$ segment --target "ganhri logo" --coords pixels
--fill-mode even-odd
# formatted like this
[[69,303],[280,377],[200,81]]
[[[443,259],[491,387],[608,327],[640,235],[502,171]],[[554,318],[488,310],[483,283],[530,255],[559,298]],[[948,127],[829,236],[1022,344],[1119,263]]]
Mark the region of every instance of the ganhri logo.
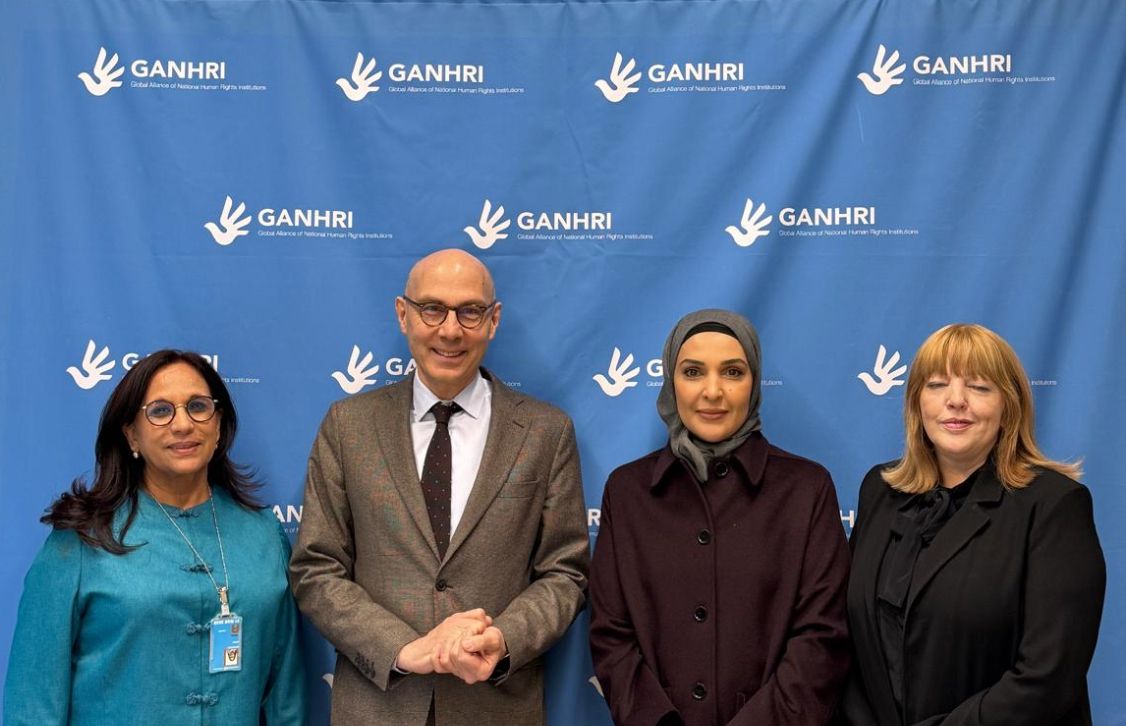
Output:
[[107,372],[116,366],[116,361],[112,360],[105,362],[111,353],[107,345],[95,355],[97,348],[95,340],[89,339],[80,368],[73,366],[69,366],[66,371],[80,388],[87,390],[94,388],[100,382],[112,379],[112,375]]
[[[668,64],[658,63],[649,66],[645,74],[651,85],[650,91],[665,90],[664,86],[677,83],[699,83],[744,82],[744,64],[740,62],[689,62]],[[628,96],[640,90],[637,86],[643,75],[640,71],[634,73],[637,61],[633,58],[625,59],[620,52],[616,51],[609,75],[609,80],[596,79],[594,85],[610,103],[619,103]],[[674,88],[670,86],[670,90],[688,91],[707,90],[717,90],[713,87],[697,87],[679,86]],[[750,86],[742,86],[737,89],[733,87],[723,90],[751,90]]]
[[[267,236],[295,236],[300,233],[309,236],[359,237],[358,233],[311,233],[309,229],[320,229],[351,230],[354,225],[354,213],[350,210],[316,209],[279,209],[264,207],[256,213],[258,225],[263,228],[257,234]],[[249,215],[244,216],[247,204],[239,203],[236,207],[231,196],[227,194],[218,222],[208,221],[203,225],[216,243],[222,246],[229,246],[239,237],[249,234],[247,229],[253,218]],[[301,229],[305,232],[287,232],[288,228]]]
[[[70,366],[65,370],[71,377],[76,385],[85,390],[90,390],[103,381],[111,380],[113,376],[110,372],[114,369],[118,361],[109,358],[111,353],[108,346],[103,346],[99,352],[94,339],[89,339],[80,366]],[[140,360],[148,355],[130,352],[123,355],[120,359],[123,370],[128,371]],[[205,354],[201,356],[218,372],[219,368],[219,354]]]
[[863,371],[857,375],[871,393],[877,396],[882,396],[889,392],[893,387],[904,385],[904,381],[900,378],[907,370],[909,366],[905,365],[895,368],[900,359],[900,353],[896,350],[890,358],[885,359],[887,352],[885,346],[881,344],[878,348],[874,366],[871,373]]
[[759,238],[770,234],[769,226],[773,220],[773,216],[769,215],[763,218],[766,209],[764,203],[760,203],[756,211],[752,198],[747,197],[741,220],[741,228],[730,225],[724,229],[738,246],[747,247],[751,245]]
[[[438,87],[417,84],[454,84],[458,86],[482,86],[485,82],[485,66],[476,64],[416,64],[396,62],[387,66],[387,80],[406,85],[390,87],[389,92],[437,92],[456,92],[458,88]],[[356,54],[350,78],[338,77],[335,82],[350,101],[359,102],[370,94],[378,92],[381,87],[374,84],[385,76],[382,70],[376,70],[377,61],[373,55],[365,64],[365,55],[361,51]]]
[[206,222],[204,226],[218,245],[229,246],[237,237],[247,235],[248,231],[244,228],[251,223],[251,216],[242,217],[246,207],[245,203],[241,203],[232,211],[233,201],[229,195],[225,197],[225,202],[217,225],[213,222]]
[[[378,363],[373,364],[374,354],[368,351],[361,356],[361,348],[357,345],[353,345],[348,364],[344,371],[332,371],[331,376],[346,394],[351,395],[359,392],[365,388],[378,383],[376,376],[382,368]],[[386,374],[398,378],[408,375],[415,370],[416,365],[413,358],[408,358],[405,363],[401,357],[391,357],[384,362],[382,369]],[[390,383],[394,379],[387,379],[385,383]]]
[[899,58],[899,50],[893,50],[892,54],[885,58],[886,50],[885,45],[879,44],[871,76],[866,72],[862,72],[856,77],[861,81],[868,92],[873,95],[882,95],[894,86],[902,84],[904,79],[900,77],[906,68],[906,64],[895,65]]
[[[218,80],[226,80],[226,61],[151,60],[142,58],[134,60],[128,65],[131,77],[145,79]],[[122,86],[121,76],[125,73],[125,67],[118,67],[119,55],[114,52],[111,57],[104,46],[100,47],[91,73],[81,72],[77,76],[83,83],[87,91],[94,96],[103,96],[111,90]],[[148,87],[152,82],[131,82],[132,86]]]
[[116,67],[119,57],[116,52],[107,60],[107,52],[105,47],[100,47],[99,52],[92,71],[93,75],[85,72],[78,73],[78,77],[84,84],[88,92],[95,96],[104,96],[109,90],[122,86],[122,81],[118,80],[125,71],[124,67]]
[[605,375],[601,373],[595,374],[592,378],[599,386],[604,394],[610,397],[616,397],[622,394],[626,389],[639,385],[633,380],[640,372],[640,367],[631,367],[634,361],[634,356],[630,353],[622,360],[620,348],[614,347],[609,367]]
[[[778,222],[784,229],[780,234],[784,236],[865,235],[870,231],[864,229],[842,230],[823,230],[815,232],[803,231],[806,227],[825,228],[856,227],[876,224],[876,206],[816,207],[801,207],[785,206],[778,213]],[[760,203],[756,206],[752,199],[747,197],[739,227],[728,225],[725,230],[739,247],[749,247],[759,239],[769,235],[774,216],[767,214],[766,203]]]
[[[623,358],[621,348],[614,346],[609,365],[605,373],[600,372],[592,376],[592,380],[597,383],[602,392],[607,396],[613,398],[621,396],[626,390],[638,386],[638,381],[634,380],[641,372],[641,367],[634,365],[634,355],[630,353]],[[649,359],[645,364],[645,372],[648,378],[645,385],[649,387],[660,387],[663,383],[663,366],[660,358]]]
[[632,58],[623,66],[623,56],[619,51],[615,55],[608,82],[602,79],[596,80],[595,85],[602,93],[606,100],[612,103],[618,103],[631,93],[635,93],[639,90],[635,85],[643,75],[639,72],[630,76],[637,63]]
[[480,249],[489,249],[499,240],[508,238],[508,234],[503,232],[511,225],[511,220],[504,219],[504,206],[498,206],[494,214],[492,210],[491,200],[485,199],[477,227],[467,226],[462,230],[470,237],[473,244]]
[[363,52],[357,52],[350,80],[343,77],[336,79],[336,83],[350,101],[357,102],[363,100],[368,94],[380,91],[380,87],[373,84],[383,76],[383,72],[374,70],[377,62],[374,55],[365,66]]
[[331,374],[343,391],[349,395],[357,393],[365,387],[375,383],[374,376],[379,372],[379,364],[369,367],[374,357],[372,352],[368,352],[360,359],[360,347],[354,344],[346,372],[335,371]]
[[[613,233],[613,213],[609,211],[525,211],[515,214],[516,225],[524,234],[518,234],[518,239],[536,240],[579,239],[594,237],[601,239],[608,238],[612,241],[620,239],[647,238],[651,240],[652,236],[631,234],[625,235]],[[505,219],[505,207],[499,204],[494,210],[491,200],[485,199],[477,226],[467,226],[463,230],[470,238],[474,245],[481,249],[488,249],[498,241],[509,237],[505,231],[510,227],[512,219]]]
[[[978,55],[934,57],[927,55],[917,55],[912,62],[912,69],[917,76],[945,76],[950,77],[1007,74],[1012,72],[1012,54],[987,54]],[[902,84],[905,79],[901,77],[906,69],[906,63],[896,65],[900,57],[899,50],[893,50],[889,56],[885,45],[879,44],[871,72],[861,72],[856,76],[871,95],[883,95],[895,86]],[[985,83],[985,78],[972,78],[933,80],[915,78],[914,85],[953,85],[957,83]],[[1004,78],[994,78],[993,82],[1003,82]]]

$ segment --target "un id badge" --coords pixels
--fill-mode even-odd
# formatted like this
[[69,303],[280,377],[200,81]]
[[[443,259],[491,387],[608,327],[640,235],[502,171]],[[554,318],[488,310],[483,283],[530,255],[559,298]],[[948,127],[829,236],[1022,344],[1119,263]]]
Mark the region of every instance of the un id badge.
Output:
[[213,674],[230,671],[240,671],[242,662],[242,618],[235,614],[217,616],[210,622],[210,639],[209,672]]

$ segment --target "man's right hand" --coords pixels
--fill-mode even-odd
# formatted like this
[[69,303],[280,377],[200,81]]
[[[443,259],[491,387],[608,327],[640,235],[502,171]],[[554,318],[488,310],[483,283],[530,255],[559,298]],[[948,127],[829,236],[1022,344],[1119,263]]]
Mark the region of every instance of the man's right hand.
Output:
[[472,610],[452,614],[425,635],[405,645],[396,659],[395,666],[400,669],[412,673],[422,674],[452,672],[443,663],[448,661],[448,655],[460,642],[462,638],[482,634],[492,623],[492,618],[487,615],[484,609],[478,608]]

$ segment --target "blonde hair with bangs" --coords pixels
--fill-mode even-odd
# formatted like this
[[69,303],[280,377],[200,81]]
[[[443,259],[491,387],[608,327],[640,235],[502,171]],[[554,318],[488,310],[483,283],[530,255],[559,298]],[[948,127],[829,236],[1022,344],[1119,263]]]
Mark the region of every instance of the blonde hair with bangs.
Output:
[[1037,468],[1052,470],[1075,479],[1081,475],[1080,465],[1053,461],[1045,457],[1035,442],[1033,401],[1029,381],[1017,356],[1007,342],[991,330],[976,324],[950,324],[931,334],[919,349],[911,365],[904,398],[905,451],[901,461],[881,474],[891,487],[904,493],[922,493],[939,486],[940,475],[934,448],[924,430],[920,409],[920,397],[924,386],[932,376],[950,374],[962,377],[986,379],[998,387],[1003,403],[999,436],[991,454],[998,478],[1006,488],[1023,489],[1035,478]]

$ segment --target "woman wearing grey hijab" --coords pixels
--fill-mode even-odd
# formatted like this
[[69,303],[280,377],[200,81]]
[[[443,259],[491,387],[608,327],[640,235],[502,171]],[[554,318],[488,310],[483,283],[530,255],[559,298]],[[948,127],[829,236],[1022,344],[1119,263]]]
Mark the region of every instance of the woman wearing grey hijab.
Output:
[[590,582],[592,659],[615,724],[711,726],[721,724],[815,725],[829,723],[849,664],[844,595],[848,571],[848,554],[833,483],[824,467],[770,445],[761,432],[760,406],[761,354],[757,334],[748,319],[727,310],[700,310],[679,320],[663,347],[664,385],[656,404],[669,430],[666,446],[614,471],[606,484]]

